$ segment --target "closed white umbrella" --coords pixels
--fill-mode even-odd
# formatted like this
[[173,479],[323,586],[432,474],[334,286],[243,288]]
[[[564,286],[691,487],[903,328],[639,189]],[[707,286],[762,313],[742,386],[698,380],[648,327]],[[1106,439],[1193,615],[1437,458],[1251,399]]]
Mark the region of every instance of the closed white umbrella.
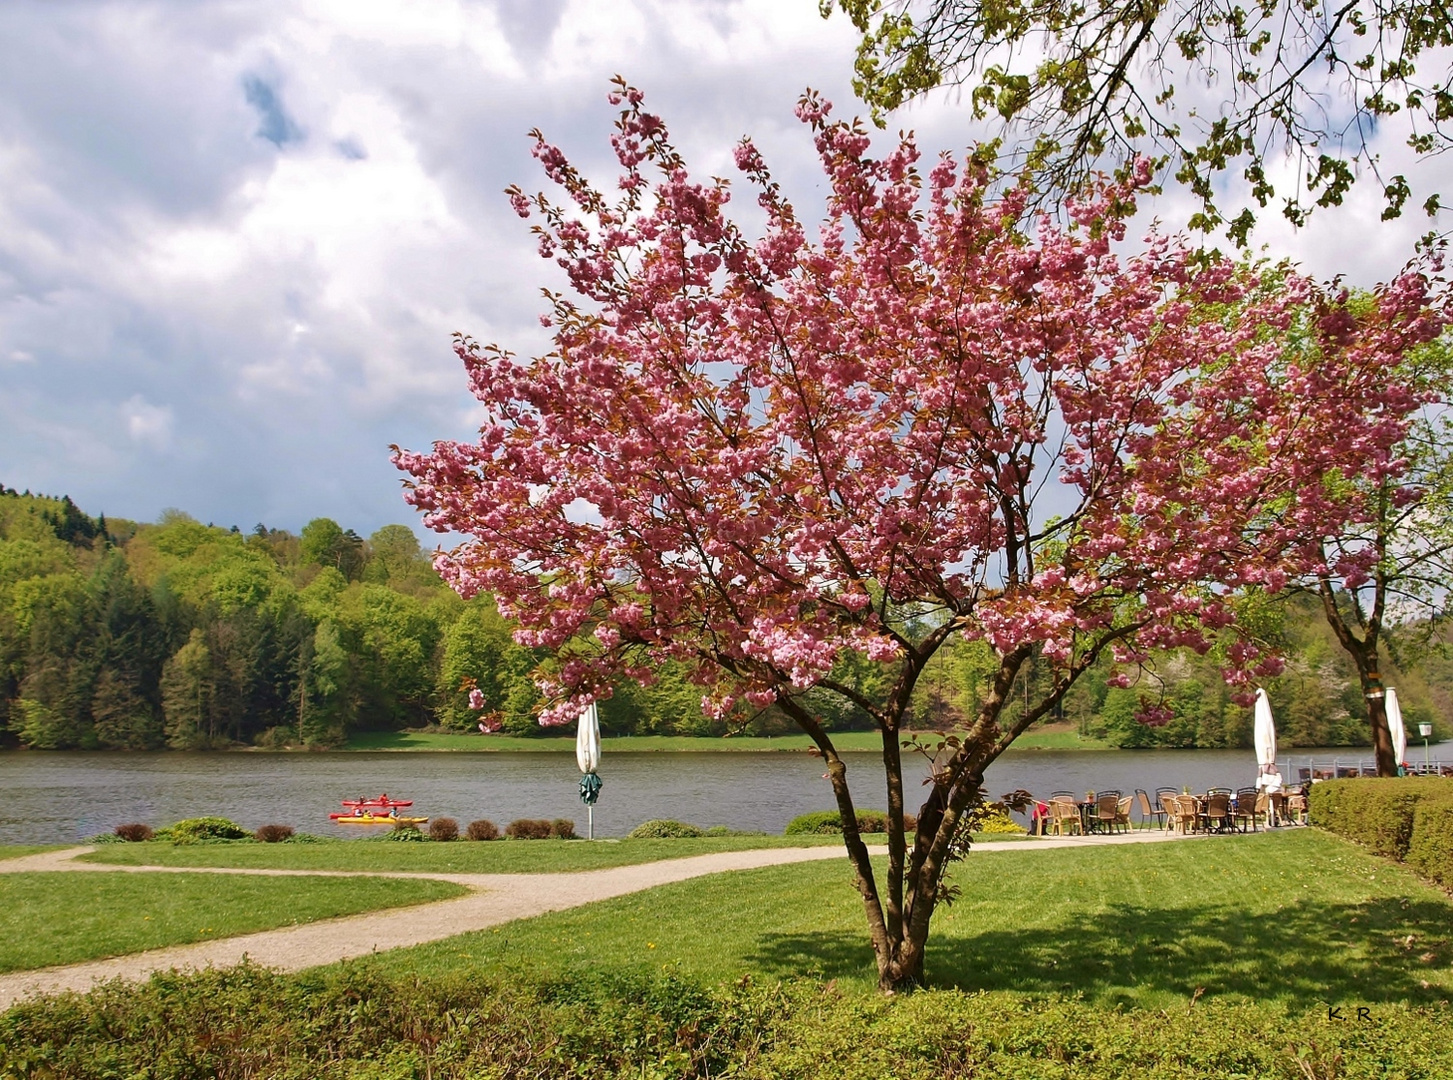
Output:
[[578,726],[576,751],[579,770],[585,774],[594,773],[598,768],[600,760],[600,738],[597,706],[593,701],[582,714]]
[[1406,756],[1407,734],[1395,689],[1389,688],[1386,693],[1385,704],[1386,716],[1395,756],[1395,764],[1401,769]]
[[1277,746],[1275,724],[1268,696],[1264,689],[1258,689],[1254,707],[1254,743],[1260,775],[1264,775],[1275,769]]
[[1268,695],[1264,689],[1258,689],[1254,707],[1254,746],[1258,764],[1257,787],[1272,792],[1279,791],[1282,786],[1282,779],[1276,767],[1277,746],[1275,725]]
[[597,706],[593,701],[582,714],[578,723],[576,752],[578,766],[583,775],[579,789],[581,800],[587,806],[588,820],[588,839],[593,839],[593,807],[599,795],[603,783],[596,773],[600,761],[601,749]]

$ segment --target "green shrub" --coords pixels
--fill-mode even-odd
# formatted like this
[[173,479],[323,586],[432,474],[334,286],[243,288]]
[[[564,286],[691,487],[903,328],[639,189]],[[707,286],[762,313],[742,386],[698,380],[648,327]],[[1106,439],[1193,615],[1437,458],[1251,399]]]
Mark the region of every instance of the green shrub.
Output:
[[469,823],[466,829],[466,839],[473,841],[492,841],[499,837],[499,830],[493,821],[486,819],[479,819]]
[[[784,831],[784,835],[832,835],[842,833],[840,812],[836,811],[819,811],[798,816],[789,823]],[[859,832],[877,834],[887,832],[887,811],[869,809],[856,811],[856,819]],[[914,816],[905,813],[905,829],[911,833],[916,826]]]
[[255,837],[259,842],[268,843],[278,843],[290,839],[294,834],[294,830],[290,825],[274,824],[265,824],[256,830]]
[[821,811],[800,815],[789,822],[784,831],[784,835],[825,835],[841,833],[841,817],[839,811]]
[[1419,874],[1448,888],[1453,890],[1453,800],[1427,799],[1420,802],[1415,809],[1412,835],[1406,860],[1408,865]]
[[1453,779],[1424,777],[1420,778],[1361,778],[1327,781],[1313,785],[1310,794],[1310,816],[1314,824],[1364,845],[1378,854],[1401,861],[1406,858],[1412,841],[1415,809],[1422,800],[1453,801]]
[[253,840],[253,834],[226,818],[210,816],[179,821],[156,834],[156,839],[170,840],[177,844],[183,844],[212,841]]
[[295,742],[295,733],[292,728],[275,726],[267,728],[254,737],[254,745],[262,749],[271,750],[283,750],[289,748]]
[[116,980],[85,993],[29,998],[0,1016],[0,1076],[90,1078],[383,1080],[398,1077],[738,1077],[742,1080],[928,1080],[1013,1077],[1017,1080],[1146,1080],[1225,1077],[1430,1080],[1453,1075],[1453,1041],[1448,1040],[1446,1008],[1378,1004],[1375,1023],[1328,1022],[1325,1003],[1294,1010],[1212,999],[1169,1011],[1104,1009],[1070,997],[928,990],[891,999],[843,994],[829,983],[739,980],[710,989],[679,978],[567,970],[551,981],[464,974],[439,977],[391,976],[380,963],[364,961],[285,976],[248,963],[194,973],[164,972],[139,985]]
[[447,817],[439,817],[431,820],[429,824],[429,839],[438,842],[446,842],[457,841],[459,834],[457,820]]
[[377,839],[392,842],[426,842],[427,838],[414,823],[398,822],[390,830]]
[[551,835],[551,824],[548,820],[538,819],[515,819],[505,829],[506,836],[515,839],[533,840],[538,839],[548,839]]
[[[663,838],[667,839],[686,838],[696,838],[711,834],[710,830],[703,830],[694,825],[671,819],[654,819],[641,823],[628,834],[628,838],[637,839]],[[725,831],[715,835],[727,835]]]

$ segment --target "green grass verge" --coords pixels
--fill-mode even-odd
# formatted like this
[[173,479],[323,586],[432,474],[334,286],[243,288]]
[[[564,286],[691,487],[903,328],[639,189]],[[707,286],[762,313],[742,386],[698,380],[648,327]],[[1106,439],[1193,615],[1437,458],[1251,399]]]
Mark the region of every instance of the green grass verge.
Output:
[[1051,730],[1047,731],[1030,731],[1019,737],[1013,742],[1013,750],[1110,750],[1118,748],[1105,740],[1082,736],[1075,731],[1063,730]]
[[[517,840],[436,842],[399,844],[351,840],[309,844],[229,844],[177,845],[161,842],[104,845],[80,860],[114,865],[266,869],[476,873],[543,873],[591,870],[729,851],[822,846],[842,848],[839,836],[795,835],[601,841]],[[994,835],[983,840],[1031,840],[1028,836]],[[886,843],[886,837],[868,835],[867,843]]]
[[165,973],[141,985],[112,982],[91,992],[28,1000],[0,1016],[0,1076],[79,1080],[142,1076],[152,1080],[361,1080],[546,1077],[564,1080],[706,1080],[728,1076],[741,1080],[1226,1080],[1439,1080],[1453,1074],[1445,1007],[1376,1006],[1370,1022],[1328,1020],[1323,1009],[1211,1001],[1164,1011],[1107,1009],[1072,999],[929,991],[891,998],[844,993],[832,984],[743,982],[704,987],[664,975],[635,980],[608,973],[527,983],[477,975],[421,980],[391,975],[376,958],[338,969],[282,975],[247,965],[192,974]]
[[338,916],[447,898],[466,891],[448,882],[352,878],[289,878],[207,874],[90,873],[65,871],[0,874],[0,971],[13,971],[77,962],[224,937]]
[[[1376,859],[1343,841],[1307,829],[1153,845],[972,854],[954,873],[959,900],[937,914],[926,967],[932,984],[971,990],[1080,995],[1098,1005],[1182,1009],[1199,988],[1207,996],[1244,998],[1302,1009],[1325,1004],[1445,1003],[1453,991],[1453,902],[1399,867]],[[863,913],[844,862],[832,861],[715,875],[389,954],[389,971],[429,976],[469,969],[527,978],[576,969],[639,974],[667,972],[714,983],[750,975],[774,979],[804,973],[867,992],[875,984]]]
[[[367,732],[350,736],[343,750],[378,751],[575,752],[575,737],[524,737],[495,734],[398,732]],[[676,736],[637,736],[609,737],[602,740],[604,752],[718,752],[807,751],[812,744],[806,734],[766,737],[738,736],[723,738]],[[847,732],[834,734],[834,743],[843,751],[867,751],[881,749],[881,737],[875,732]]]
[[60,850],[66,845],[0,845],[0,861],[48,851]]
[[[485,752],[574,752],[574,737],[525,737],[466,733],[370,732],[352,735],[342,749],[353,751],[462,751]],[[724,738],[673,736],[629,736],[603,739],[604,752],[805,752],[814,745],[806,735],[798,734],[767,737],[735,736]],[[1079,736],[1075,731],[1051,731],[1027,733],[1015,741],[1015,749],[1110,749],[1108,742]],[[833,743],[843,752],[875,752],[881,750],[881,736],[876,732],[834,732]],[[933,733],[918,733],[932,739]]]

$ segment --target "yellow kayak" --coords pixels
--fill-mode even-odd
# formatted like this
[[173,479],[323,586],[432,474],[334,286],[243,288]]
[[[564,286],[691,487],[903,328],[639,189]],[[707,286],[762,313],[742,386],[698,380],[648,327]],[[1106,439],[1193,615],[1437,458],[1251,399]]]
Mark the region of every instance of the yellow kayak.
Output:
[[412,817],[365,814],[334,817],[332,820],[340,824],[366,824],[370,825],[385,824],[418,824],[427,823],[429,819],[425,817]]

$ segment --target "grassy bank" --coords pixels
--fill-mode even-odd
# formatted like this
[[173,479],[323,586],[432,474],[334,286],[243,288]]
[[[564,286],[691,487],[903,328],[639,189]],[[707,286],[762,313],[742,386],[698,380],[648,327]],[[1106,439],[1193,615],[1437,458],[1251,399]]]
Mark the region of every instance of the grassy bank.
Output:
[[717,875],[424,946],[287,976],[244,966],[192,975],[160,974],[141,987],[121,984],[25,1003],[0,1016],[0,1075],[90,1078],[391,1080],[405,1077],[738,1078],[749,1080],[1221,1080],[1439,1080],[1453,1074],[1453,1043],[1449,1043],[1453,901],[1395,866],[1314,829],[1143,846],[972,854],[956,873],[961,897],[938,918],[928,971],[936,988],[888,1000],[874,993],[860,902],[837,861]]
[[[963,893],[937,920],[928,973],[938,988],[891,1000],[874,995],[861,909],[840,861],[719,875],[297,975],[278,975],[247,966],[192,975],[160,974],[141,987],[121,984],[29,1002],[0,1015],[0,1075],[97,1078],[115,1076],[378,1080],[407,1077],[718,1077],[856,1080],[1183,1080],[1242,1076],[1270,1080],[1438,1080],[1453,1073],[1448,1001],[1453,991],[1453,901],[1395,866],[1317,830],[1141,846],[1011,851],[971,855],[955,874]],[[512,845],[335,845],[351,854],[382,847],[457,856],[461,847],[530,854],[627,847],[542,841]],[[289,853],[288,846],[171,848],[185,854]],[[161,845],[134,845],[107,852],[141,853]],[[701,841],[673,841],[676,852]]]
[[[1453,995],[1453,901],[1405,871],[1312,829],[1144,846],[1031,850],[973,854],[953,872],[962,895],[935,918],[927,966],[933,984],[965,990],[1080,995],[1098,1005],[1161,1009],[1184,1004],[1194,994],[1274,1002],[1296,1010],[1323,1003],[1441,1002]],[[526,978],[587,969],[643,975],[664,970],[702,982],[808,974],[866,992],[874,984],[862,908],[844,863],[837,860],[710,876],[388,955],[389,971],[433,976],[467,970]]]
[[457,885],[429,880],[409,881],[366,878],[299,878],[198,874],[91,873],[63,872],[0,874],[0,972],[71,963],[230,936],[321,919],[448,898],[465,892]]
[[[404,732],[368,732],[352,735],[342,749],[356,751],[574,752],[574,737],[520,737],[500,734]],[[742,736],[719,738],[676,736],[629,736],[603,739],[603,752],[805,752],[813,746],[806,734],[764,737]],[[1101,750],[1114,748],[1102,740],[1082,737],[1073,731],[1051,730],[1026,733],[1015,741],[1014,749]],[[844,752],[880,752],[882,739],[877,732],[842,732],[833,734],[834,745]],[[925,738],[936,738],[932,733],[918,733]]]
[[0,845],[0,860],[11,859],[42,852],[61,849],[64,845]]
[[[823,846],[843,850],[842,838],[834,835],[745,835],[739,836],[669,839],[628,839],[601,841],[517,840],[435,842],[406,844],[343,840],[304,844],[231,844],[175,845],[165,841],[103,845],[81,861],[130,866],[213,867],[260,869],[476,873],[545,873],[593,870],[731,851]],[[981,840],[1035,842],[1028,835],[982,835]],[[886,844],[886,836],[866,834],[867,844]]]
[[348,840],[303,844],[235,844],[179,845],[159,842],[104,845],[83,860],[120,865],[193,866],[311,870],[480,873],[529,873],[582,871],[725,851],[824,845],[842,847],[841,837],[744,836],[740,837],[603,841],[517,840],[435,842],[406,844]]

